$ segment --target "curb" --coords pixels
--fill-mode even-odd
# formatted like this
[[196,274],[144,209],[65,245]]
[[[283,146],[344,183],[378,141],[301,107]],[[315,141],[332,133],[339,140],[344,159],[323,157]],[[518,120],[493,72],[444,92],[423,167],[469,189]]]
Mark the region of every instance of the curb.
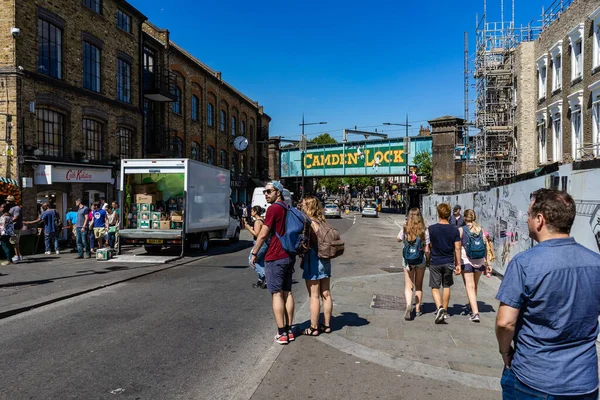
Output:
[[[122,283],[150,275],[177,267],[189,264],[193,262],[220,255],[219,253],[214,255],[210,255],[202,256],[177,263],[177,261],[182,259],[180,258],[173,260],[174,264],[126,278],[117,280],[113,282],[108,283],[77,291],[72,293],[61,296],[37,303],[0,312],[0,320],[4,319],[32,310],[55,303],[86,294]],[[233,252],[241,250],[245,247],[237,244],[232,247]],[[163,264],[150,264],[149,267],[156,265],[165,265]]]

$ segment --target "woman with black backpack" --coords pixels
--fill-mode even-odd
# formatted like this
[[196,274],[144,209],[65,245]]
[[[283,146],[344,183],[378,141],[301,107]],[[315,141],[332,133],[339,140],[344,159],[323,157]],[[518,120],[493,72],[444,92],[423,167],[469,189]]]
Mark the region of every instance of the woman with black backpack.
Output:
[[478,323],[480,319],[477,301],[477,292],[478,282],[483,272],[491,273],[491,267],[488,260],[487,241],[487,234],[483,229],[476,221],[476,214],[471,208],[464,211],[464,220],[466,225],[459,228],[462,248],[461,252],[462,270],[462,275],[465,286],[470,307],[464,312],[470,314],[470,321]]
[[425,226],[423,216],[418,208],[412,208],[409,211],[405,226],[401,229],[397,237],[398,242],[404,242],[403,255],[403,263],[405,283],[405,295],[406,303],[405,320],[411,320],[413,295],[413,288],[415,299],[415,316],[421,316],[422,293],[422,288],[425,271],[429,254],[429,248],[430,242],[429,233]]

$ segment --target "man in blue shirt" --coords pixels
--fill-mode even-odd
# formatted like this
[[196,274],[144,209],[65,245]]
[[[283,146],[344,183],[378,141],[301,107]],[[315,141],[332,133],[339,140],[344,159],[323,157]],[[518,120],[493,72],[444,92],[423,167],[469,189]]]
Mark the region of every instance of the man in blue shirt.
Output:
[[108,230],[108,222],[107,215],[106,211],[102,208],[100,203],[94,203],[93,206],[94,209],[93,212],[94,223],[93,228],[94,236],[98,244],[98,249],[104,248],[103,247],[104,238]]
[[596,399],[598,395],[598,362],[595,343],[599,332],[598,318],[600,307],[600,255],[578,244],[569,235],[576,213],[576,208],[573,198],[565,192],[547,189],[540,189],[534,193],[528,212],[528,224],[530,237],[538,242],[536,246],[515,256],[508,266],[502,283],[496,297],[501,303],[497,314],[496,331],[499,347],[505,366],[501,382],[504,399],[563,398],[578,400]]
[[55,223],[55,219],[58,215],[56,210],[50,207],[48,203],[43,203],[41,207],[42,212],[40,216],[37,220],[33,221],[23,222],[29,224],[35,224],[40,222],[44,222],[45,250],[46,255],[51,255],[51,241],[54,241],[55,251],[56,254],[60,254],[59,243],[59,238],[58,236],[60,232],[58,230]]

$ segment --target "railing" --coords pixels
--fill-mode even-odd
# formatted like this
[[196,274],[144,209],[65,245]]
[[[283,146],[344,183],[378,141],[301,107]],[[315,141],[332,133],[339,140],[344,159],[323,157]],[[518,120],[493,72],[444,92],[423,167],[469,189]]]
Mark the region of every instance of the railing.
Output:
[[542,14],[542,29],[544,30],[562,14],[573,2],[573,0],[555,0]]
[[144,70],[143,75],[143,88],[145,96],[150,99],[156,101],[175,101],[176,97],[173,90],[175,86],[176,81],[174,73],[167,69],[161,70],[157,68],[153,71]]

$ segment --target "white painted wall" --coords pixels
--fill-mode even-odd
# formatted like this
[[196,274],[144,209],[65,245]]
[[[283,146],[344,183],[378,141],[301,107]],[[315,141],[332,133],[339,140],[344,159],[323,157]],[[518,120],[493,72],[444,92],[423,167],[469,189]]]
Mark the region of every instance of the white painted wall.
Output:
[[600,169],[572,171],[571,164],[561,166],[558,172],[524,181],[484,191],[465,193],[454,195],[431,195],[423,198],[423,213],[427,224],[431,225],[437,221],[436,208],[439,203],[448,203],[452,207],[458,203],[464,210],[470,208],[474,209],[479,222],[493,239],[496,258],[492,264],[494,270],[503,275],[507,265],[516,254],[531,247],[535,243],[528,237],[527,214],[531,193],[540,188],[550,188],[558,185],[558,189],[567,189],[575,200],[577,207],[577,214],[571,234],[579,243],[595,251],[600,253]]

